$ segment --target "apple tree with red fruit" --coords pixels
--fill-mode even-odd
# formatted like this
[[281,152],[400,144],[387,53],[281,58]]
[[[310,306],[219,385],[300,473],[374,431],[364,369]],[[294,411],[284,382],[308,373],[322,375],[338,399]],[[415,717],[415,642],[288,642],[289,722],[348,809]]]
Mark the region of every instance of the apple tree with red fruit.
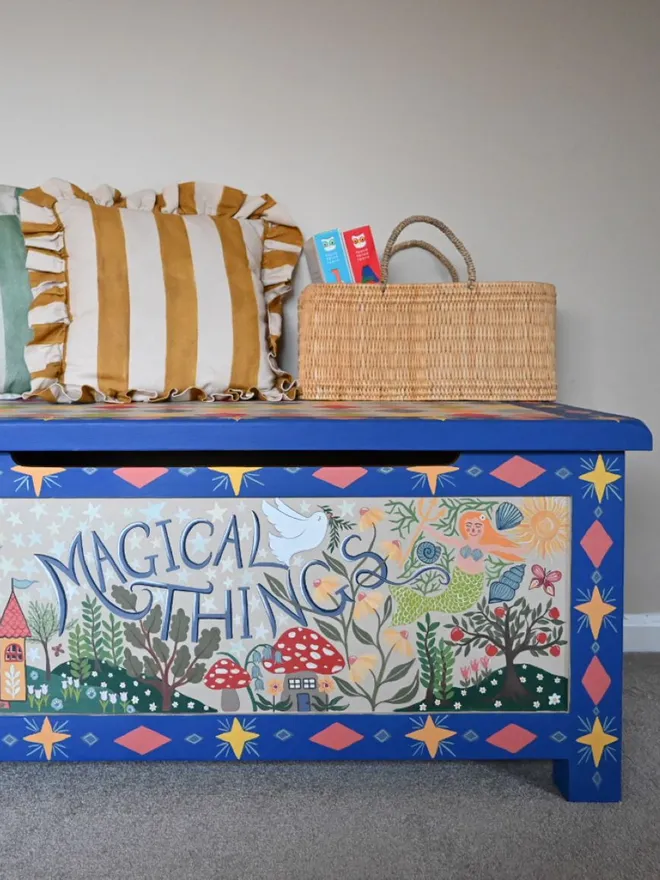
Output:
[[490,656],[502,654],[505,660],[505,673],[498,697],[518,702],[530,699],[530,695],[519,678],[515,662],[521,654],[528,653],[535,657],[550,655],[556,657],[567,643],[563,638],[564,624],[559,611],[550,599],[544,606],[541,602],[535,608],[522,596],[510,604],[499,604],[494,608],[483,598],[474,610],[468,612],[460,618],[452,616],[452,622],[445,627],[451,630],[450,637],[457,647],[457,654],[468,656],[473,648],[483,650]]

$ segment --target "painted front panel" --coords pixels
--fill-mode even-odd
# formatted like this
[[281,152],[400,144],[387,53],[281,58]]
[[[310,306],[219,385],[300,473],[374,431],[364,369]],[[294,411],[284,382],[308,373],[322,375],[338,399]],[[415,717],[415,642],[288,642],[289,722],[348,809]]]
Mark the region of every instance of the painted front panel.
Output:
[[337,718],[344,714],[515,712],[535,713],[566,712],[569,692],[569,642],[571,498],[551,495],[394,496],[158,497],[142,492],[140,497],[10,498],[4,499],[0,597],[0,711],[4,714],[134,715],[320,713]]

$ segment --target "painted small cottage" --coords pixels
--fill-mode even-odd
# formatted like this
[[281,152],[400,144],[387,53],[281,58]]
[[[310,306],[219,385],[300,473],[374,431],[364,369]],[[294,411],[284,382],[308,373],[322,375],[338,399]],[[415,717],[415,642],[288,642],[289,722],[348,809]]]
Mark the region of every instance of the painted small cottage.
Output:
[[31,632],[13,588],[11,594],[0,620],[0,701],[23,701],[27,700],[26,661],[26,640],[32,636]]

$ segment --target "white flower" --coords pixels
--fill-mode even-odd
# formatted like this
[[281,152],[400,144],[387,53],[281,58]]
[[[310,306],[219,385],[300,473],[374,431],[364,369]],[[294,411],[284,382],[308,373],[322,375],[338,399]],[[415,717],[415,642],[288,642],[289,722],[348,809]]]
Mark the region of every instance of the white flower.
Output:
[[460,691],[462,696],[466,696],[467,694],[467,690],[464,689]]
[[526,681],[526,677],[520,676],[519,678],[520,682],[525,683]]
[[111,673],[108,673],[108,677],[111,678],[113,677],[113,673],[109,672]]
[[537,693],[541,693],[543,692],[543,688],[542,686],[538,686],[536,689]]
[[494,707],[496,708],[500,708],[502,706],[502,702],[500,700],[496,700],[494,703]]
[[117,701],[117,694],[115,693],[110,693],[109,696],[110,704],[115,705]]
[[98,677],[98,673],[97,671],[93,671],[91,674],[91,676],[95,678]]
[[35,690],[34,685],[30,684],[27,686],[28,694],[33,695]]
[[494,680],[491,680],[490,684],[494,686],[498,684],[497,680],[496,679],[492,679]]
[[193,709],[195,705],[194,702],[191,701],[187,703],[187,708],[192,709]]
[[38,699],[39,698],[42,696],[42,689],[43,688],[39,687],[35,690],[35,695]]
[[108,687],[107,682],[101,682],[100,687],[102,688],[106,688]]
[[527,669],[527,664],[522,664],[522,668],[525,669]]
[[135,681],[135,679],[132,683],[134,687],[137,687],[138,685],[138,681]]
[[103,702],[107,701],[108,697],[108,691],[106,690],[101,690],[100,693],[100,700]]
[[144,692],[146,696],[150,696],[151,695],[151,691],[152,690],[148,689]]
[[541,704],[540,703],[539,701],[534,701],[533,706],[535,709],[539,709]]
[[536,677],[538,681],[539,680],[543,680],[543,676],[544,677],[542,673],[538,673]]
[[43,695],[47,695],[48,693],[48,685],[45,683],[44,682],[41,686],[41,690]]
[[139,697],[137,696],[133,696],[131,699],[131,703],[135,705],[137,705],[139,702]]
[[126,688],[126,684],[123,682],[121,682],[119,686],[121,690]]
[[122,703],[126,703],[128,699],[128,695],[126,692],[122,692],[119,696]]
[[555,693],[553,693],[548,697],[548,701],[549,705],[558,705],[560,702],[560,695]]
[[427,708],[427,707],[426,703],[421,703],[419,708],[420,708],[421,711],[425,711]]
[[204,711],[208,711],[209,710],[209,706],[208,705],[204,705],[203,707]]
[[555,677],[553,682],[559,684],[561,680],[559,677]]
[[179,704],[178,701],[173,701],[172,704],[173,707],[176,708],[177,708]]
[[149,711],[151,712],[155,712],[157,708],[156,703],[153,703],[153,702],[149,704]]
[[459,702],[455,702],[454,705],[454,709],[456,710],[460,710],[462,706],[463,705]]
[[486,688],[482,686],[482,687],[479,688],[479,693],[486,693]]
[[441,701],[438,699],[437,698],[434,702],[434,705],[439,706],[441,705]]

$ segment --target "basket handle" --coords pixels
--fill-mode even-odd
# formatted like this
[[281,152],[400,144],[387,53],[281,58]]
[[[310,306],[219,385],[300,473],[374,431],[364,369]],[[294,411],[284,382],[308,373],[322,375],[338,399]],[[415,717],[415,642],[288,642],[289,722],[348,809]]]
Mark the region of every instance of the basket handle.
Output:
[[449,273],[453,283],[458,283],[459,279],[458,272],[450,260],[438,249],[429,243],[422,240],[409,240],[403,242],[397,243],[392,249],[390,253],[390,259],[398,252],[412,248],[421,248],[433,254],[445,267]]
[[476,271],[471,257],[466,247],[447,225],[438,219],[424,215],[413,215],[400,222],[395,228],[389,238],[384,250],[381,262],[382,276],[382,286],[385,287],[388,281],[389,271],[389,263],[396,240],[402,231],[408,226],[414,223],[427,223],[436,227],[448,238],[463,258],[466,264],[468,277],[467,286],[472,291],[476,286]]

